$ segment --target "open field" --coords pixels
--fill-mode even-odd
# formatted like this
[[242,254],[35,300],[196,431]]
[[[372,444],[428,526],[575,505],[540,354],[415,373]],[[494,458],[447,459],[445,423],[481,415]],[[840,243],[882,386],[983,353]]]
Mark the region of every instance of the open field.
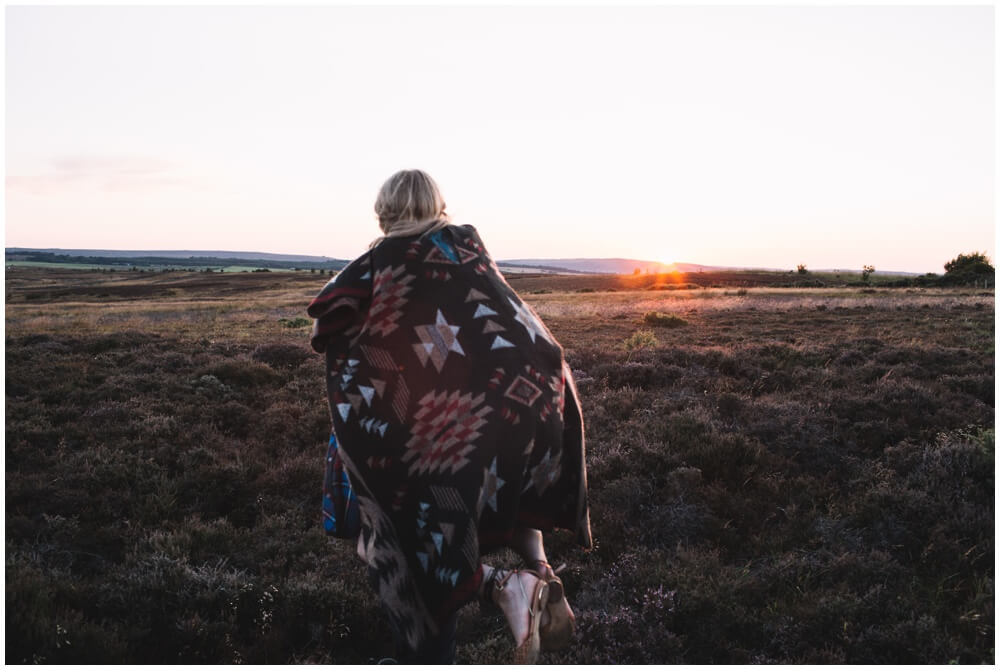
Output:
[[[561,532],[548,539],[551,560],[570,564],[564,577],[579,623],[578,643],[566,653],[542,655],[543,663],[994,663],[994,297],[993,290],[745,287],[738,281],[690,290],[657,288],[656,278],[528,276],[510,279],[560,339],[578,379],[585,416],[595,550],[582,552]],[[325,278],[302,273],[113,273],[13,267],[6,274],[6,663],[365,663],[385,656],[391,640],[352,543],[326,539],[319,524],[322,463],[329,428],[321,358],[310,351],[305,307]],[[506,663],[511,645],[500,616],[470,605],[460,618],[458,661],[469,663]]]

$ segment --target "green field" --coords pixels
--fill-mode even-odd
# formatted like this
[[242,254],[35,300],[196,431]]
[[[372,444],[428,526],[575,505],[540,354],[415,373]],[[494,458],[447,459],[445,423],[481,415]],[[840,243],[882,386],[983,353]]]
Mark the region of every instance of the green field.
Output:
[[119,265],[101,265],[82,263],[52,263],[32,261],[5,261],[6,268],[19,267],[34,267],[51,269],[55,270],[62,269],[91,270],[115,268],[119,270],[127,270]]

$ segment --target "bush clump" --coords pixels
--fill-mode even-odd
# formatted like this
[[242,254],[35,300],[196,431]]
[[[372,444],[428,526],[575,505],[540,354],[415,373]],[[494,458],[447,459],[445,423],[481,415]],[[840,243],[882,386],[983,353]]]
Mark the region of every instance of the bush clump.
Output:
[[294,318],[281,318],[277,321],[287,328],[300,328],[308,326],[312,326],[314,320],[302,317],[296,317]]
[[643,315],[643,322],[648,325],[665,327],[670,328],[675,328],[684,326],[689,324],[686,320],[674,314],[663,313],[654,311],[655,312],[648,312]]
[[630,353],[637,350],[656,347],[659,343],[655,334],[649,330],[638,330],[626,339],[623,344],[626,351]]
[[252,355],[253,359],[264,363],[274,368],[294,368],[300,365],[313,355],[303,346],[281,343],[267,343],[257,346]]

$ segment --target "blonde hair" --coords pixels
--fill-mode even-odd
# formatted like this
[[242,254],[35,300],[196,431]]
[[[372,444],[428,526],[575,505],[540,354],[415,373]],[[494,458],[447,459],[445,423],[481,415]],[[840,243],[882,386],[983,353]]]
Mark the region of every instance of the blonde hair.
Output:
[[435,181],[421,170],[403,170],[394,174],[382,185],[375,202],[374,209],[384,236],[373,241],[371,247],[387,237],[415,235],[433,232],[450,224],[450,217],[445,211],[446,204]]

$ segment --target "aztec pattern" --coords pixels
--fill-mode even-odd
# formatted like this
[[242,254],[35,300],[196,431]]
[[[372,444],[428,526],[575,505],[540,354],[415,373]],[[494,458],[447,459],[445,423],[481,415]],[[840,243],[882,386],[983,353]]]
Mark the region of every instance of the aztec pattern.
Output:
[[[323,519],[324,529],[328,535],[348,538],[357,536],[360,528],[359,502],[351,486],[340,455],[335,435],[331,434],[329,441],[325,467],[326,471],[323,488]],[[338,517],[342,520],[344,527],[338,527]]]
[[311,345],[326,354],[328,395],[334,435],[360,507],[361,529],[359,548],[397,634],[415,648],[475,594],[482,578],[479,556],[505,546],[517,526],[573,530],[580,545],[591,546],[582,418],[572,377],[557,341],[530,307],[507,285],[472,226],[449,226],[430,235],[387,239],[343,269],[313,300],[307,312],[316,319]]

